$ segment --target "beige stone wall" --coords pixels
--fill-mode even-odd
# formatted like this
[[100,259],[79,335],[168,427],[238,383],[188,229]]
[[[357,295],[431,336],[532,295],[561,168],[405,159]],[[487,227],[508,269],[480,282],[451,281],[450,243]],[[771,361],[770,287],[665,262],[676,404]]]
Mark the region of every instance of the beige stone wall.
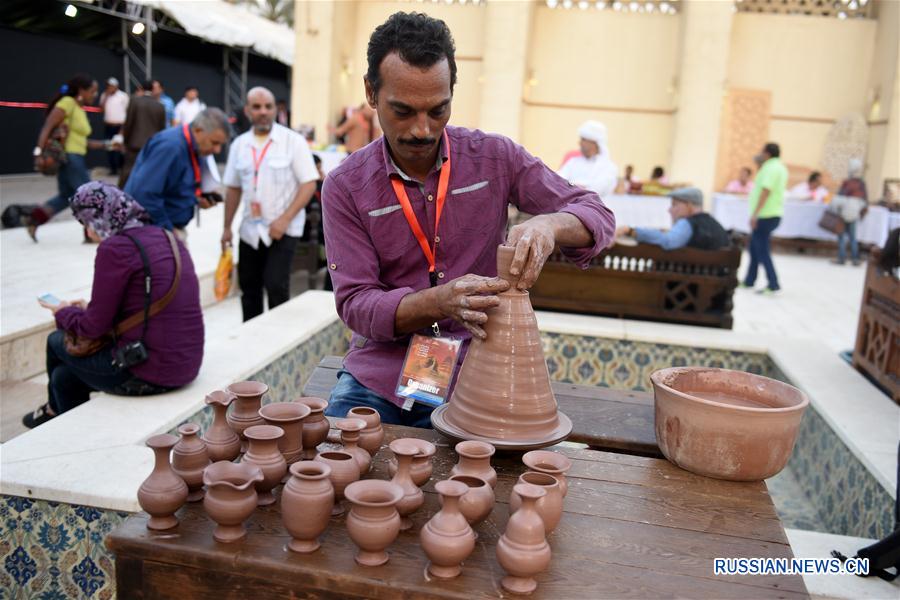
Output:
[[900,56],[900,2],[880,2],[875,48],[866,99],[866,116],[870,121],[867,163],[867,184],[871,198],[880,198],[884,178],[900,178]]

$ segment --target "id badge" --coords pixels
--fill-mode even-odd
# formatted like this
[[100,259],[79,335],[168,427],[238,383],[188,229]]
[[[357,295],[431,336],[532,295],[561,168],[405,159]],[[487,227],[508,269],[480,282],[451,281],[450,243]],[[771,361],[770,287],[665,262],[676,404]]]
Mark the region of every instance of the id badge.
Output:
[[403,408],[408,410],[415,401],[432,407],[440,406],[446,401],[452,379],[461,347],[461,340],[415,334],[411,339],[396,390],[396,395],[408,399]]
[[262,210],[261,203],[255,200],[253,200],[250,205],[251,213],[251,217],[258,220],[262,218]]

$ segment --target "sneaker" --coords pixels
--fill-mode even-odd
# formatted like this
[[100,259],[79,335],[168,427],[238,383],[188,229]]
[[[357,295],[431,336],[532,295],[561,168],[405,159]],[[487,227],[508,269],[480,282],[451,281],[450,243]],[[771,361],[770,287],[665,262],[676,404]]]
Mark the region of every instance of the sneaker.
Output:
[[774,296],[780,292],[780,288],[775,289],[768,287],[756,291],[757,295],[758,294],[766,296]]
[[853,266],[860,266],[862,263],[862,261],[858,260],[853,260],[852,263]]
[[22,420],[23,425],[30,429],[32,429],[58,416],[54,414],[50,414],[49,409],[50,411],[49,403],[46,403],[36,409],[31,413],[24,416]]
[[743,289],[753,289],[755,285],[748,284],[744,282],[741,282],[738,286],[738,288]]

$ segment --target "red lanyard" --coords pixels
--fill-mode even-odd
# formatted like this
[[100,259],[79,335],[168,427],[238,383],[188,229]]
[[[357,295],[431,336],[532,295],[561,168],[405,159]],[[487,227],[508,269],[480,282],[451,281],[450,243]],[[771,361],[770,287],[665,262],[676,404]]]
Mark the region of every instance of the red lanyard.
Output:
[[408,223],[424,254],[429,266],[429,272],[432,285],[436,283],[434,278],[435,264],[436,242],[439,224],[442,214],[448,188],[451,167],[449,139],[445,132],[444,140],[447,158],[442,165],[438,183],[434,229],[435,239],[430,246],[418,221],[407,194],[402,180],[394,177],[391,182],[396,195]]
[[253,180],[254,192],[257,188],[258,184],[258,176],[260,167],[273,140],[269,139],[263,148],[258,158],[257,157],[256,147],[251,145],[254,172]]
[[195,154],[191,140],[188,124],[183,124],[183,133],[187,143],[188,153],[193,167],[195,187],[195,196],[200,197],[202,193],[201,176],[200,167]]

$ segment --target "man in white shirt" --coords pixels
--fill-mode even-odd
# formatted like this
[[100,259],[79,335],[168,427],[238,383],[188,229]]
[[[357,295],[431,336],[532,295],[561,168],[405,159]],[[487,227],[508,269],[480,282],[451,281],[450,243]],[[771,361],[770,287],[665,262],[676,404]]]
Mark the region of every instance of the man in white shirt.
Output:
[[[119,134],[126,118],[130,98],[125,92],[119,89],[119,81],[114,77],[110,77],[107,81],[105,90],[101,96],[100,103],[103,113],[105,128],[104,138],[108,140]],[[110,175],[116,175],[123,164],[125,158],[120,150],[110,150],[107,152],[110,171]]]
[[178,125],[192,122],[193,120],[207,106],[199,98],[199,89],[191,85],[191,87],[186,88],[184,96],[175,106],[173,124]]
[[612,162],[607,145],[607,131],[605,125],[596,121],[589,120],[582,124],[579,129],[581,156],[576,156],[566,161],[558,171],[560,175],[571,183],[593,191],[602,197],[610,195],[614,192],[618,182],[618,171],[616,165]]
[[789,197],[815,202],[824,203],[829,194],[828,190],[822,183],[821,173],[817,171],[813,171],[806,182],[801,182],[792,187],[788,193]]
[[238,280],[242,293],[243,320],[247,321],[263,312],[263,289],[265,289],[270,309],[289,299],[290,268],[296,244],[304,229],[306,206],[315,192],[318,175],[307,141],[295,132],[274,122],[276,115],[275,97],[267,88],[255,87],[249,91],[244,111],[253,128],[233,140],[229,153],[224,182],[227,187],[222,247],[232,244],[232,223],[242,198],[245,206],[239,232]]

